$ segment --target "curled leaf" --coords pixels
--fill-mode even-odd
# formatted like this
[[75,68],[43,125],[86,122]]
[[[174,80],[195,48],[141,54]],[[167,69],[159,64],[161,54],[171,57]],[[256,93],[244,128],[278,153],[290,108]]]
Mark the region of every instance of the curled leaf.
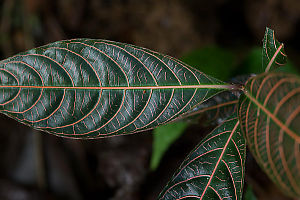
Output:
[[263,53],[262,51],[263,57],[263,68],[264,66],[266,72],[277,68],[286,64],[287,60],[287,57],[284,50],[283,44],[278,42],[275,37],[274,30],[267,28],[266,29],[265,36],[263,40]]

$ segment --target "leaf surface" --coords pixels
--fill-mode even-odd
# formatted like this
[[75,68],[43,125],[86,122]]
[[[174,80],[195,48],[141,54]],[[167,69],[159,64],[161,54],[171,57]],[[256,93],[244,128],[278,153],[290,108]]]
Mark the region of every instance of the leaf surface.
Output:
[[300,196],[300,107],[300,81],[299,77],[291,74],[277,73],[266,73],[253,78],[248,81],[245,87],[245,97],[240,99],[239,108],[239,117],[242,129],[250,149],[256,160],[274,182],[287,194],[294,196]]
[[78,39],[65,41],[60,41],[19,54],[0,62],[0,111],[5,114],[23,123],[38,129],[60,136],[76,138],[96,138],[137,132],[155,127],[172,120],[196,106],[229,86],[173,58],[142,48],[130,45],[102,40]]
[[195,108],[184,115],[182,115],[182,118],[192,118],[201,115],[205,115],[205,119],[200,118],[202,122],[205,121],[204,123],[212,124],[217,125],[215,124],[220,124],[229,117],[237,111],[238,98],[237,95],[230,91],[225,91],[216,95],[205,102],[196,107]]
[[287,61],[287,57],[284,50],[283,45],[283,44],[278,42],[275,37],[274,30],[267,28],[266,27],[265,37],[264,35],[263,44],[263,52],[262,50],[263,58],[263,68],[264,66],[266,72],[273,70],[281,66],[285,65]]
[[240,132],[239,123],[236,117],[230,117],[232,118],[226,121],[215,129],[190,153],[164,189],[160,194],[159,199],[167,200],[182,199],[241,199],[243,186],[244,175],[245,149],[246,147],[244,138]]

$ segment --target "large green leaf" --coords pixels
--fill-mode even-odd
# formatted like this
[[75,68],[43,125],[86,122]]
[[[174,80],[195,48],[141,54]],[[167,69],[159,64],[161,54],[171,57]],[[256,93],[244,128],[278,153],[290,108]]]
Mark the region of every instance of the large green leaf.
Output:
[[281,66],[286,64],[287,60],[287,57],[284,50],[283,44],[278,42],[275,38],[275,35],[273,30],[268,28],[266,28],[265,36],[263,40],[263,52],[262,50],[263,58],[263,67],[264,67],[266,72],[267,72]]
[[232,86],[227,85],[194,69],[175,59],[149,50],[125,44],[101,40],[75,39],[76,40],[61,41],[25,52],[0,62],[0,108],[1,112],[21,122],[40,130],[61,136],[77,138],[95,138],[136,132],[151,128],[172,120],[178,116],[188,111],[217,93]]
[[240,99],[239,116],[240,122],[251,151],[260,165],[274,182],[287,194],[294,196],[300,196],[300,107],[300,78],[294,75],[281,73],[266,73],[253,78],[248,81],[245,87],[245,97]]
[[236,117],[232,117],[231,119],[226,121],[214,130],[190,153],[159,196],[159,199],[169,200],[180,199],[241,199],[244,179],[244,165],[246,152],[245,151],[246,147],[244,138],[240,132],[239,123]]

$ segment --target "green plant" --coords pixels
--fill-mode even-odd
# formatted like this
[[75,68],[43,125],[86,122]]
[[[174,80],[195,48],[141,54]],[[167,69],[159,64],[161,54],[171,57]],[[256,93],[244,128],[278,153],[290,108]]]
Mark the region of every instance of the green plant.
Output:
[[[276,72],[278,67],[286,63],[286,56],[282,45],[275,38],[272,29],[266,29],[262,55],[265,72],[251,78],[243,85],[226,83],[203,73],[174,58],[146,49],[126,44],[101,40],[79,39],[55,42],[17,55],[0,62],[0,108],[2,113],[36,129],[59,136],[80,139],[100,138],[139,132],[207,110],[216,114],[223,114],[228,118],[210,133],[187,157],[157,199],[241,199],[245,172],[246,140],[249,148],[259,164],[269,176],[287,195],[300,197],[300,126],[298,122],[300,118],[300,79],[297,75],[280,72]],[[230,98],[221,98],[224,92],[232,94]],[[212,100],[217,96],[221,101]],[[233,95],[240,92],[242,95]]]

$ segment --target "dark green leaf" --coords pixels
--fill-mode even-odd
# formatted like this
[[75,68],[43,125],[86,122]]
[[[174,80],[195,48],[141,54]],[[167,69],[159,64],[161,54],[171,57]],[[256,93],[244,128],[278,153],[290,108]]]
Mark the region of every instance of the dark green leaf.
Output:
[[274,72],[272,73],[267,73],[254,77],[248,81],[245,87],[245,97],[240,99],[239,112],[239,117],[242,129],[252,153],[260,165],[274,182],[287,194],[294,196],[300,196],[300,107],[300,78],[294,75]]
[[266,72],[273,70],[281,66],[285,65],[287,61],[287,57],[284,51],[283,44],[278,42],[275,38],[274,32],[272,29],[266,28],[265,36],[263,40],[263,52],[262,50],[263,58],[263,68],[264,66]]
[[[219,124],[229,117],[234,113],[237,111],[238,98],[237,95],[236,95],[229,91],[224,91],[209,99],[207,101],[196,107],[188,113],[182,116],[184,118],[188,117],[189,118],[190,118],[204,114],[206,118],[205,123],[214,124]],[[203,123],[203,121],[205,119],[201,119]]]
[[226,121],[221,125],[219,126],[200,143],[188,156],[182,164],[178,171],[174,175],[159,196],[159,199],[169,200],[180,199],[241,199],[243,186],[244,176],[245,148],[245,141],[239,130],[239,123],[236,117],[232,117],[231,119]]
[[172,120],[184,113],[221,91],[231,87],[173,58],[146,49],[125,44],[101,40],[80,39],[57,42],[25,52],[0,62],[0,108],[1,112],[23,123],[38,129],[60,136],[78,138],[97,138],[136,132],[152,128]]
[[150,165],[151,170],[155,170],[158,166],[162,157],[170,145],[174,142],[179,138],[186,128],[188,124],[185,122],[174,122],[176,123],[171,123],[155,128],[153,135],[154,139],[153,143],[153,147]]

